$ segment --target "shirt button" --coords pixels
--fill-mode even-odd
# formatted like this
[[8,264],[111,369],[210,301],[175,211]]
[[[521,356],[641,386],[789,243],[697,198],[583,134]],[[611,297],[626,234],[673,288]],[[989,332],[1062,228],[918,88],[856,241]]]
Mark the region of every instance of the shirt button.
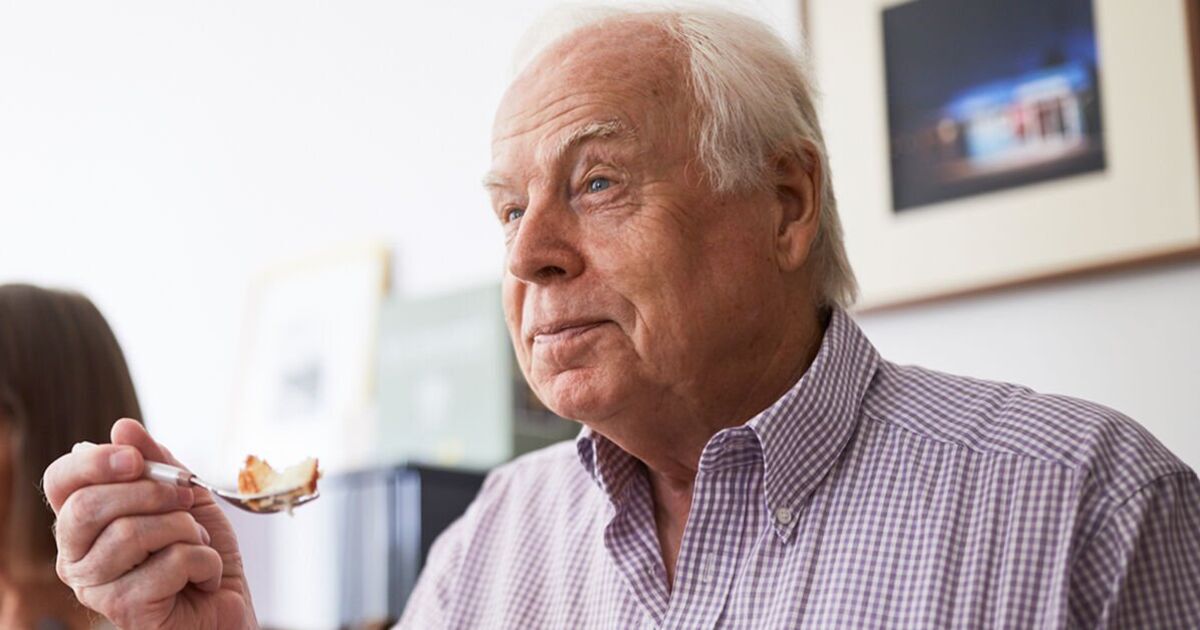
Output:
[[794,516],[791,510],[785,507],[781,507],[776,509],[774,513],[776,521],[781,525],[787,525],[792,522]]

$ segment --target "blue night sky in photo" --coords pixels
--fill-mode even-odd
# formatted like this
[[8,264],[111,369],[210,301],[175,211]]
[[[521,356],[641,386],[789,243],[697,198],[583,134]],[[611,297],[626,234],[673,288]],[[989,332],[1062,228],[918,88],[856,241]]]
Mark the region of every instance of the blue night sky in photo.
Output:
[[890,116],[893,133],[926,125],[937,112],[952,101],[978,92],[979,88],[1036,73],[1048,67],[1068,64],[1095,69],[1097,63],[1091,0],[917,0],[884,10],[885,56]]

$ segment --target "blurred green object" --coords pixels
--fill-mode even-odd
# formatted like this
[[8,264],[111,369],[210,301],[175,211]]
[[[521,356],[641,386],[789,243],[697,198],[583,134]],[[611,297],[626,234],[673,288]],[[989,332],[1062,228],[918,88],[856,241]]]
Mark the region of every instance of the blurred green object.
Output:
[[381,461],[389,463],[411,462],[479,469],[490,468],[525,453],[578,435],[579,424],[561,419],[541,405],[526,384],[515,361],[503,317],[498,284],[436,297],[411,299],[392,297],[383,302],[380,319],[378,390],[380,441],[376,448]]

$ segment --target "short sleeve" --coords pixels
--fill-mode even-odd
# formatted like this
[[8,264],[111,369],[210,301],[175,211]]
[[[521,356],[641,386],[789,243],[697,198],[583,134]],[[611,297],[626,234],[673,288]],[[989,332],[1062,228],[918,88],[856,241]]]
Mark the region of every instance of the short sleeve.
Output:
[[1163,476],[1144,486],[1110,514],[1097,534],[1081,548],[1071,571],[1070,606],[1072,626],[1080,628],[1183,628],[1194,630],[1200,627],[1200,482],[1193,471],[1186,471]]

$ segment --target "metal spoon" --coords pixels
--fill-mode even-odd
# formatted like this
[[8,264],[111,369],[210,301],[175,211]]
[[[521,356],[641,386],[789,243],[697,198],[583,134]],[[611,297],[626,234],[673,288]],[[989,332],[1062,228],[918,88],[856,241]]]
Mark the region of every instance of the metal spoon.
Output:
[[[298,492],[300,488],[285,490],[280,492],[251,495],[246,495],[218,488],[200,479],[188,471],[163,463],[146,461],[144,477],[150,479],[174,485],[184,486],[193,485],[203,488],[234,506],[252,513],[274,513],[286,510],[290,513],[293,508],[319,498],[319,492],[308,495]],[[97,445],[88,441],[82,441],[73,445],[72,452],[96,447]]]
[[248,495],[218,488],[187,471],[164,463],[146,461],[146,471],[144,476],[157,481],[180,486],[194,485],[205,489],[234,506],[249,512],[262,514],[288,511],[319,498],[320,493],[304,494],[301,487],[276,492]]

